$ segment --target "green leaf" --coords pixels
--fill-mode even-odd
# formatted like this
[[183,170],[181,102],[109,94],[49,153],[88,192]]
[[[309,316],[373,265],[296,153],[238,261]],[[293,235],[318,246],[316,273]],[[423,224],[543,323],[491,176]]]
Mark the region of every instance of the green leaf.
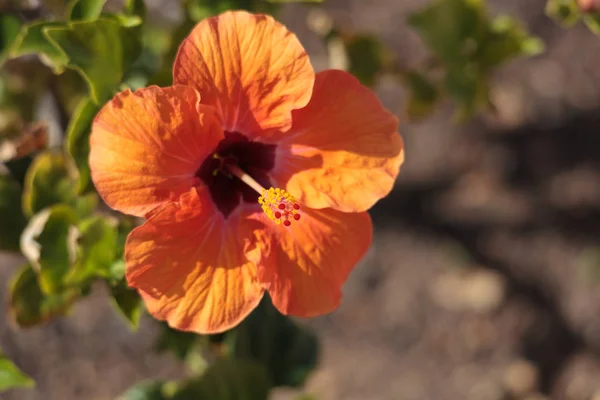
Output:
[[118,398],[118,400],[167,400],[171,397],[165,393],[166,391],[165,386],[168,385],[163,382],[157,381],[159,382],[145,382],[139,383],[135,385],[126,391],[123,395]]
[[267,369],[272,386],[283,386],[300,387],[317,364],[319,348],[316,336],[298,325],[289,318],[280,314],[272,305],[270,300],[266,296],[258,307],[235,330],[236,339],[234,353],[236,358],[253,360],[263,365]]
[[67,12],[67,19],[70,21],[89,21],[96,20],[100,16],[106,0],[72,0],[69,5]]
[[146,85],[168,86],[172,85],[172,73],[170,65],[169,67],[164,67],[159,69],[156,74],[151,77]]
[[7,175],[0,175],[0,213],[2,221],[0,225],[0,249],[7,250],[18,251],[20,234],[28,223],[22,212],[21,205],[21,188],[17,182]]
[[455,116],[455,120],[464,121],[476,112],[478,107],[488,103],[490,89],[486,74],[482,74],[477,64],[473,63],[468,63],[461,69],[452,68],[448,70],[445,78],[445,89],[449,96],[455,100],[459,107],[458,113]]
[[246,360],[221,359],[210,366],[200,378],[184,382],[170,399],[177,400],[267,400],[270,386],[268,377],[264,368],[259,364]]
[[595,12],[597,13],[587,13],[583,16],[583,20],[585,24],[591,32],[597,35],[600,35],[600,13]]
[[21,29],[22,24],[20,19],[15,16],[8,14],[2,14],[0,17],[0,63],[1,65],[9,55],[10,51],[16,40],[18,36]]
[[9,359],[0,353],[0,392],[2,392],[10,389],[21,388],[30,388],[35,386],[33,379],[26,375]]
[[[148,81],[148,85],[168,86],[172,85],[172,66],[180,45],[183,40],[187,37],[190,31],[194,28],[195,24],[194,20],[188,14],[186,17],[175,29],[170,35],[170,44],[166,52],[163,57],[162,66]],[[195,0],[192,0],[188,5],[188,7],[193,7]]]
[[60,48],[69,61],[68,67],[77,70],[88,84],[92,101],[97,104],[102,104],[111,97],[118,88],[126,72],[139,55],[141,51],[141,44],[137,35],[131,30],[112,20],[106,19],[99,19],[95,21],[83,22],[75,22],[66,27],[46,28],[45,32],[56,46]]
[[137,219],[134,217],[124,216],[120,217],[117,229],[118,237],[117,236],[116,257],[121,259],[123,256],[126,240],[130,232],[136,227],[137,223]]
[[121,13],[109,14],[105,14],[105,17],[111,18],[118,22],[122,27],[135,28],[131,31],[140,37],[142,33],[141,30],[146,14],[146,8],[144,0],[126,0],[123,12]]
[[[425,9],[410,16],[408,22],[416,30],[433,53],[435,63],[445,68],[444,86],[445,92],[459,105],[458,118],[462,120],[473,115],[480,107],[489,105],[489,87],[490,75],[495,67],[518,56],[539,54],[544,48],[542,41],[529,35],[514,19],[507,17],[498,17],[492,21],[486,11],[483,0],[437,0]],[[420,103],[414,103],[408,107],[419,108]]]
[[21,186],[24,185],[26,175],[29,168],[33,161],[32,155],[25,155],[27,156],[6,161],[3,165],[8,169],[9,173]]
[[565,27],[570,27],[579,21],[581,17],[581,13],[576,0],[548,0],[545,10],[546,14],[555,21]]
[[84,218],[88,217],[93,214],[96,209],[98,205],[98,196],[95,192],[91,192],[84,195],[80,196],[75,199],[74,208],[76,213],[80,218]]
[[67,284],[73,286],[82,286],[89,282],[94,277],[107,278],[110,274],[110,269],[115,259],[117,240],[116,221],[107,218],[102,216],[95,215],[81,221],[78,226],[79,232],[76,261],[75,261],[66,278]]
[[600,36],[600,12],[589,10],[583,10],[576,0],[547,0],[545,13],[556,22],[564,27],[570,27],[582,20],[592,33]]
[[468,62],[479,62],[483,68],[496,66],[500,63],[522,54],[528,55],[537,54],[543,50],[543,43],[538,39],[529,36],[523,28],[513,18],[502,16],[491,21],[488,16],[481,0],[438,0],[423,11],[414,14],[409,17],[409,23],[416,29],[430,49],[450,68],[458,69]]
[[135,16],[139,17],[143,21],[145,18],[147,12],[145,2],[144,0],[126,0],[124,8],[124,14],[131,16]]
[[405,83],[410,92],[410,97],[407,106],[407,113],[410,118],[416,120],[424,118],[431,113],[441,98],[440,90],[425,76],[415,71],[409,71],[402,76]]
[[[133,65],[123,80],[121,90],[128,88],[134,91],[147,86],[150,78],[156,75],[160,66],[160,61],[156,54],[147,48],[144,48],[140,56]],[[171,73],[171,66],[168,67],[169,73]]]
[[274,2],[268,2],[261,0],[191,0],[187,2],[187,11],[190,18],[196,22],[211,16],[219,14],[229,10],[245,10],[253,12],[259,12],[273,14],[278,10],[279,5]]
[[21,249],[23,254],[39,274],[40,289],[46,294],[56,293],[60,291],[66,286],[65,278],[69,272],[75,260],[75,248],[77,215],[68,205],[60,204],[43,210],[32,218],[23,232],[21,240]]
[[23,211],[27,216],[31,216],[45,208],[54,204],[61,203],[67,203],[71,204],[75,201],[76,195],[76,181],[74,175],[63,154],[49,151],[37,155],[27,172],[25,179],[23,194]]
[[429,48],[445,63],[452,66],[462,65],[474,52],[486,32],[486,18],[482,0],[437,0],[423,10],[409,16],[408,22],[419,34]]
[[112,283],[120,281],[125,277],[126,269],[126,265],[123,259],[116,259],[112,264],[110,268],[110,277],[109,279]]
[[80,193],[86,190],[91,184],[89,163],[88,162],[90,149],[89,142],[92,121],[98,112],[100,107],[94,103],[90,97],[85,97],[79,104],[70,121],[66,133],[66,145],[67,151],[74,161],[78,169],[79,175],[78,190]]
[[138,328],[140,319],[142,314],[143,306],[140,296],[136,290],[128,288],[126,283],[123,279],[119,284],[111,288],[111,293],[113,304],[116,308],[129,324],[130,328],[135,331]]
[[518,22],[512,18],[508,17],[497,17],[489,27],[489,32],[484,42],[480,47],[476,57],[483,69],[490,69],[521,55],[537,55],[544,51],[544,44],[539,38],[530,37]]
[[115,249],[115,260],[112,264],[109,271],[109,280],[111,284],[116,285],[125,278],[125,264],[123,258],[125,244],[127,237],[131,231],[136,225],[136,220],[134,217],[120,216],[117,228],[117,237]]
[[53,69],[55,73],[59,74],[63,71],[68,62],[68,58],[59,48],[49,41],[47,36],[44,34],[44,30],[50,28],[62,27],[65,25],[58,22],[38,21],[23,26],[20,33],[15,40],[12,48],[10,52],[10,57],[16,57],[27,54],[39,54],[42,61]]
[[138,34],[140,28],[143,22],[142,18],[136,15],[129,15],[121,13],[104,13],[103,16],[103,20],[109,20],[118,23],[121,27],[128,28],[136,28],[128,30],[132,33]]
[[346,50],[349,63],[349,72],[355,76],[364,84],[368,86],[373,86],[376,82],[377,77],[387,64],[386,60],[387,56],[384,48],[379,39],[373,36],[361,35],[356,35],[345,41]]
[[200,336],[194,333],[175,330],[171,328],[165,323],[161,323],[162,329],[161,335],[159,337],[156,346],[157,351],[172,351],[176,357],[181,360],[185,360],[189,354],[199,343]]
[[205,371],[203,375],[179,383],[173,382],[163,382],[159,381],[138,383],[125,392],[118,400],[267,400],[270,386],[266,372],[262,366],[251,361],[245,360],[219,359]]
[[64,315],[70,308],[73,303],[79,295],[77,291],[73,289],[50,295],[45,295],[42,291],[38,283],[38,276],[30,265],[24,265],[13,278],[9,288],[9,314],[12,320],[20,327],[28,327],[40,324],[46,322],[55,316]]

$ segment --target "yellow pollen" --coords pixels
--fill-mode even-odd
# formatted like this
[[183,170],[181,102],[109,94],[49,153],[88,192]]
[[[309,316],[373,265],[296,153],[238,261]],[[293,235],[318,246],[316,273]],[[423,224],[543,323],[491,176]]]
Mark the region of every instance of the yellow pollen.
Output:
[[258,201],[268,218],[278,224],[282,224],[287,227],[291,225],[292,221],[298,221],[300,217],[299,211],[300,207],[295,198],[283,189],[271,187],[269,190],[263,190],[262,194],[259,198]]
[[299,212],[300,206],[296,201],[294,197],[284,190],[279,188],[272,187],[267,190],[249,175],[234,164],[225,164],[226,169],[258,193],[261,194],[258,201],[268,218],[278,224],[282,224],[287,227],[291,226],[292,221],[299,221],[301,217]]

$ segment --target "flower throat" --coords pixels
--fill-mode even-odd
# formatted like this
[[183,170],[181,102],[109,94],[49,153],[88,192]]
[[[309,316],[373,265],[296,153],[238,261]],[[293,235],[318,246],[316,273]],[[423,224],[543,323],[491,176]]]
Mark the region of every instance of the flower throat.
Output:
[[267,216],[276,223],[286,226],[290,226],[292,222],[300,219],[300,206],[292,196],[284,190],[272,187],[268,174],[274,166],[276,146],[257,142],[252,142],[243,134],[236,132],[225,132],[225,137],[218,145],[211,156],[207,157],[195,174],[208,186],[212,199],[221,213],[227,217],[243,202],[256,204],[258,202]]

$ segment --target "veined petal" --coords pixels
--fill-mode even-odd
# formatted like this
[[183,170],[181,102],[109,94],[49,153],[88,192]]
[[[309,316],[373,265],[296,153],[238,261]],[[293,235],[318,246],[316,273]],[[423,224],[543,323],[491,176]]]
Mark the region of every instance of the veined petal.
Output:
[[247,255],[260,251],[257,243],[251,240],[253,236],[252,230],[261,225],[258,221],[246,219],[240,212],[226,219],[222,218],[210,200],[207,189],[201,190],[195,188],[182,196],[180,201],[167,204],[157,211],[141,226],[132,231],[126,243],[125,256],[127,268],[126,276],[129,285],[139,290],[149,311],[155,318],[167,321],[172,328],[204,334],[222,332],[236,325],[256,307],[263,295],[263,290],[257,279],[256,265],[247,259]]
[[99,112],[92,125],[90,163],[92,179],[98,191],[109,206],[125,213],[141,216],[170,199],[177,199],[179,195],[189,190],[197,179],[194,175],[204,159],[216,146],[224,135],[213,108],[200,104],[199,94],[192,88],[181,86],[162,88],[154,86],[133,92],[127,90],[118,94]]
[[397,131],[398,119],[384,108],[375,95],[350,74],[340,71],[330,70],[317,73],[312,99],[305,108],[293,112],[293,126],[289,132],[278,135],[268,140],[279,143],[275,167],[271,173],[278,186],[283,186],[301,203],[316,209],[329,207],[346,212],[358,212],[368,210],[376,201],[390,193],[404,158],[403,143]]
[[263,233],[262,242],[271,244],[269,249],[263,249],[262,258],[258,264],[258,277],[268,291],[274,304],[281,313],[305,317],[320,315],[335,310],[341,301],[341,288],[353,268],[368,250],[372,239],[372,223],[368,213],[344,213],[331,209],[316,210],[301,208],[302,218],[287,227],[271,223]]
[[214,106],[220,113],[224,130],[240,132],[251,138],[268,129],[288,130],[291,125],[291,110],[306,106],[310,98],[315,76],[307,54],[295,35],[269,16],[252,14],[241,11],[235,11],[208,18],[199,23],[181,45],[174,64],[173,79],[176,83],[195,87],[201,93],[202,103]]

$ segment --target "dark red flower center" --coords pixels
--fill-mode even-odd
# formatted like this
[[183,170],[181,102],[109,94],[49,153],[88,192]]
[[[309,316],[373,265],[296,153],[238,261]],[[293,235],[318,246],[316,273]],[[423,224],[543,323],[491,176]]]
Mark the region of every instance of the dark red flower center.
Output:
[[227,167],[228,164],[234,164],[247,173],[265,188],[269,188],[271,184],[268,177],[268,172],[274,167],[275,155],[275,146],[251,141],[243,134],[236,132],[225,132],[225,137],[210,156],[209,155],[195,174],[208,186],[213,201],[224,216],[228,217],[241,202],[257,204],[259,194],[236,177],[231,175]]

